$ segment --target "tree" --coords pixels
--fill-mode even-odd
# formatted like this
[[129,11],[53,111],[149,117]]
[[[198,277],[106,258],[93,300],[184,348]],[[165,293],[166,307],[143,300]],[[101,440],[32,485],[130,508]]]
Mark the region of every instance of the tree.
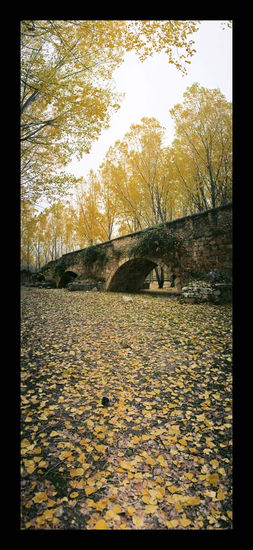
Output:
[[21,251],[21,266],[25,266],[29,272],[34,264],[35,256],[34,240],[33,239],[35,227],[35,223],[34,218],[35,212],[33,207],[29,201],[22,201],[21,204]]
[[232,106],[225,98],[219,89],[206,89],[196,83],[188,88],[184,94],[184,100],[182,105],[176,105],[170,112],[176,127],[176,139],[174,143],[174,164],[181,187],[181,191],[185,195],[187,204],[193,211],[206,209],[224,204],[232,199]]
[[[169,62],[174,63],[179,70],[185,71],[185,65],[194,53],[193,42],[189,37],[198,29],[198,21],[169,21],[87,20],[23,20],[21,24],[21,160],[22,190],[25,197],[30,196],[33,200],[51,193],[49,185],[55,181],[55,169],[60,170],[71,158],[74,153],[80,155],[89,152],[92,142],[97,139],[102,129],[108,125],[111,113],[119,108],[119,98],[113,91],[112,73],[115,68],[122,62],[125,51],[135,50],[142,60],[156,52],[163,50],[167,53]],[[69,182],[59,172],[57,184],[59,190]]]
[[100,183],[98,178],[94,171],[90,170],[87,180],[83,179],[82,185],[77,187],[76,204],[76,209],[77,213],[76,222],[76,229],[79,240],[80,246],[90,246],[99,242],[103,242],[105,239],[105,234],[101,222],[101,213],[100,209],[101,205],[100,196]]
[[[101,179],[107,177],[104,183],[109,186],[113,197],[112,204],[118,204],[117,218],[120,223],[119,228],[120,233],[132,232],[147,227],[163,223],[171,219],[173,215],[177,215],[178,201],[177,190],[173,174],[170,149],[163,146],[164,130],[155,118],[142,118],[141,124],[132,124],[129,131],[124,137],[122,142],[117,141],[114,146],[109,148],[101,174]],[[159,271],[156,267],[156,274],[160,287],[162,287],[164,276],[162,266]]]
[[177,196],[176,181],[173,174],[170,148],[166,148],[163,143],[164,137],[164,129],[155,118],[147,118],[143,117],[140,124],[131,126],[130,131],[125,137],[129,144],[129,165],[133,180],[137,186],[141,189],[142,201],[142,216],[143,222],[146,227],[163,223],[172,219],[173,215],[177,214]]
[[105,235],[105,240],[110,240],[112,237],[113,231],[117,217],[120,213],[119,205],[116,199],[113,184],[115,173],[115,169],[110,160],[108,154],[99,169],[100,189],[101,208],[102,210],[100,220],[101,225]]
[[[129,131],[124,137],[122,141],[117,141],[114,146],[109,148],[104,166],[107,170],[107,179],[106,184],[110,186],[111,191],[114,196],[114,204],[118,204],[117,218],[121,223],[121,231],[134,231],[150,226],[163,223],[175,217],[180,212],[179,203],[179,198],[176,187],[177,183],[173,169],[171,149],[163,146],[164,130],[155,118],[143,118],[139,124],[132,124]],[[101,181],[106,176],[102,169],[101,174]]]

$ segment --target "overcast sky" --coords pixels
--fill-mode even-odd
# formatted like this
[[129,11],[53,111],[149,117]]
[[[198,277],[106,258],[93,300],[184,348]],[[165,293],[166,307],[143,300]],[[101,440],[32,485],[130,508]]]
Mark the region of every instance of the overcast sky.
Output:
[[126,93],[120,108],[111,118],[110,128],[102,132],[99,139],[95,142],[89,154],[84,155],[81,161],[74,161],[68,165],[67,171],[72,173],[77,177],[86,177],[90,169],[97,170],[102,162],[109,147],[114,144],[117,139],[122,139],[124,135],[129,129],[131,124],[136,124],[144,117],[155,117],[166,129],[166,138],[168,146],[172,141],[174,137],[174,128],[169,111],[176,103],[182,103],[185,90],[195,82],[206,88],[219,88],[228,101],[232,101],[232,28],[223,30],[220,21],[206,20],[201,23],[199,31],[193,34],[196,52],[193,57],[186,77],[173,66],[169,64],[165,54],[157,54],[141,63],[135,54],[131,53],[126,54],[125,61],[114,73],[116,91]]

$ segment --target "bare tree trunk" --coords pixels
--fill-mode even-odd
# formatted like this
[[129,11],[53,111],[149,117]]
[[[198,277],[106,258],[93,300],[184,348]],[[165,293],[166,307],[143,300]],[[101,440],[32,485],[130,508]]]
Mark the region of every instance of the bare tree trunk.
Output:
[[156,265],[155,270],[156,276],[158,284],[158,288],[163,288],[164,282],[164,269],[162,265],[160,268],[160,274],[159,271],[159,267],[157,266]]

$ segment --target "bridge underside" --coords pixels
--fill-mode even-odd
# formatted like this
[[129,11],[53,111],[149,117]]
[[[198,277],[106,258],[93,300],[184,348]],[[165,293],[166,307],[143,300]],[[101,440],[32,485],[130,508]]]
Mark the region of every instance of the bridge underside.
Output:
[[107,287],[107,291],[122,292],[136,292],[140,290],[148,274],[155,268],[157,264],[151,261],[146,259],[136,258],[137,259],[130,260],[125,263],[120,267],[118,269],[111,279]]
[[64,288],[66,287],[68,283],[72,282],[77,276],[77,274],[71,271],[66,271],[62,276],[58,284],[58,288]]

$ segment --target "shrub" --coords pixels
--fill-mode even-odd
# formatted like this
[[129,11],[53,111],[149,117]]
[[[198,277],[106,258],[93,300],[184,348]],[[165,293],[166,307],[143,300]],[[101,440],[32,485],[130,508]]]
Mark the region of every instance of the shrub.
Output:
[[83,251],[83,253],[82,260],[84,264],[89,265],[93,264],[93,263],[97,262],[101,265],[104,265],[108,260],[106,252],[102,249],[100,248],[96,245],[89,247]]
[[62,276],[65,271],[66,267],[63,263],[60,262],[58,263],[54,266],[54,276],[58,276],[56,275]]
[[179,250],[183,246],[181,237],[173,233],[168,233],[165,228],[153,229],[147,232],[139,238],[137,243],[131,248],[129,252],[129,256],[156,256],[165,255],[170,253],[174,253]]

